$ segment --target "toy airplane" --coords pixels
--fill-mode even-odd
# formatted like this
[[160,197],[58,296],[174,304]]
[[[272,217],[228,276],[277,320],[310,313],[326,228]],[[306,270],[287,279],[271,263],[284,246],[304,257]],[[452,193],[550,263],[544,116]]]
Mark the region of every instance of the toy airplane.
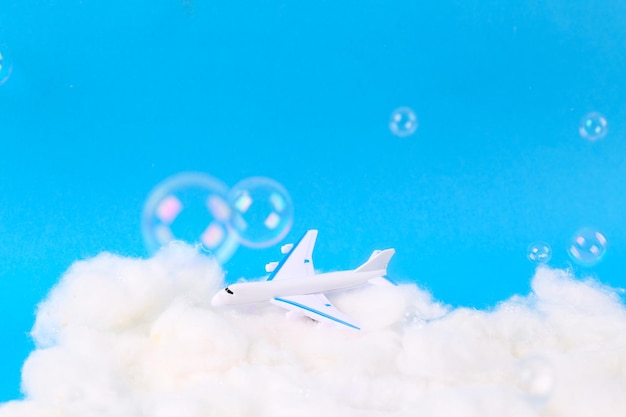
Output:
[[276,305],[306,316],[317,321],[343,325],[360,331],[360,328],[353,319],[336,309],[323,293],[356,287],[368,283],[390,285],[396,285],[386,277],[386,269],[389,261],[395,252],[394,248],[373,252],[367,262],[353,270],[316,274],[313,267],[312,254],[318,230],[308,230],[296,245],[290,244],[281,247],[281,252],[286,255],[280,263],[273,262],[266,265],[266,271],[271,273],[266,281],[239,283],[233,284],[219,292],[212,298],[212,306],[233,305],[265,301],[269,301]]

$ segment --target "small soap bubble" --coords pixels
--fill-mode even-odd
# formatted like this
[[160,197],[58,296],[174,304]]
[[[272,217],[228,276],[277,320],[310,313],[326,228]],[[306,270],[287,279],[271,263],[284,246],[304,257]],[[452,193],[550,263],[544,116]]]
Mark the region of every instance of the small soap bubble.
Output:
[[7,48],[0,45],[0,85],[3,85],[8,79],[11,74],[12,70],[12,65]]
[[390,129],[392,133],[400,137],[406,137],[412,135],[416,130],[418,126],[418,121],[415,113],[410,107],[400,107],[392,112],[389,124]]
[[592,141],[598,140],[602,138],[606,135],[608,131],[607,122],[606,118],[601,114],[597,112],[593,112],[584,116],[580,123],[579,130],[580,135],[585,139]]
[[231,189],[228,200],[233,210],[233,214],[231,218],[231,227],[239,237],[240,243],[249,247],[256,248],[268,247],[281,241],[289,231],[293,221],[293,206],[289,195],[282,185],[272,179],[263,177],[253,177],[241,181]]
[[568,249],[568,253],[573,261],[582,266],[592,266],[598,263],[606,253],[607,245],[608,243],[606,238],[602,233],[595,229],[591,228],[584,228],[575,234],[570,243]]
[[406,311],[403,317],[403,323],[408,326],[412,327],[416,327],[423,328],[426,322],[417,312],[412,311]]
[[532,400],[538,402],[545,402],[551,395],[553,391],[555,383],[555,377],[553,368],[548,360],[539,356],[534,356],[523,359],[519,364],[518,371],[518,382],[519,386],[528,396]]
[[530,244],[527,250],[527,258],[531,261],[535,263],[548,263],[552,256],[552,250],[550,246],[544,242],[538,242],[534,242]]
[[169,178],[157,185],[146,200],[142,216],[142,231],[147,250],[153,255],[161,246],[175,242],[182,242],[196,246],[200,252],[214,255],[221,264],[231,257],[237,248],[237,236],[229,230],[229,223],[232,211],[227,202],[228,188],[218,180],[208,175],[200,173],[182,173]]

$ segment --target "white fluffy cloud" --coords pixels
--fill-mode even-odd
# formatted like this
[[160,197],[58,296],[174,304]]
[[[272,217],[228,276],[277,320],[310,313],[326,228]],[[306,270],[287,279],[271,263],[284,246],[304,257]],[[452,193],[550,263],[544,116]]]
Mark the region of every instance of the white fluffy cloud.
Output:
[[410,284],[391,288],[371,287],[333,295],[333,303],[369,328],[360,332],[317,324],[307,319],[287,319],[282,311],[268,304],[215,311],[209,300],[222,283],[222,272],[217,264],[186,246],[171,246],[150,260],[127,259],[107,254],[73,265],[39,308],[33,334],[37,347],[24,364],[22,387],[26,399],[0,405],[0,417],[119,417],[196,417],[421,416],[523,417],[530,416],[613,416],[626,405],[626,308],[612,290],[592,281],[580,281],[560,270],[540,268],[532,281],[532,293],[526,297],[516,296],[487,311],[462,308],[452,309],[433,301],[429,294]]

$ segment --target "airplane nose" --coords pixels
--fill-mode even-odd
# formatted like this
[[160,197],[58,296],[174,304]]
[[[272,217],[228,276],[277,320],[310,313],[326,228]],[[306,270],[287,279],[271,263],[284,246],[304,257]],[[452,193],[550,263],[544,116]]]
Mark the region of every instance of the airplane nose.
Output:
[[224,305],[224,303],[222,297],[221,291],[220,291],[212,297],[211,304],[214,307],[218,307]]

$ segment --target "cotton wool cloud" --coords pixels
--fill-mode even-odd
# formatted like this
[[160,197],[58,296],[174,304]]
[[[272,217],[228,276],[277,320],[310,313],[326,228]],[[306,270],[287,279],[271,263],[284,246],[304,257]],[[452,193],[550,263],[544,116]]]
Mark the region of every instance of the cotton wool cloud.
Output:
[[210,297],[222,287],[223,273],[218,264],[190,247],[172,245],[149,260],[132,259],[106,254],[73,264],[39,307],[32,334],[37,346],[23,365],[22,384],[24,399],[0,405],[0,417],[132,417],[217,417],[421,416],[516,417],[544,416],[616,416],[626,405],[626,308],[615,291],[592,280],[581,280],[563,271],[540,267],[532,280],[531,294],[509,298],[488,311],[447,307],[413,284],[390,288],[368,287],[330,295],[338,308],[359,320],[366,329],[359,331],[319,324],[305,318],[290,318],[269,303],[217,310],[211,308]]

